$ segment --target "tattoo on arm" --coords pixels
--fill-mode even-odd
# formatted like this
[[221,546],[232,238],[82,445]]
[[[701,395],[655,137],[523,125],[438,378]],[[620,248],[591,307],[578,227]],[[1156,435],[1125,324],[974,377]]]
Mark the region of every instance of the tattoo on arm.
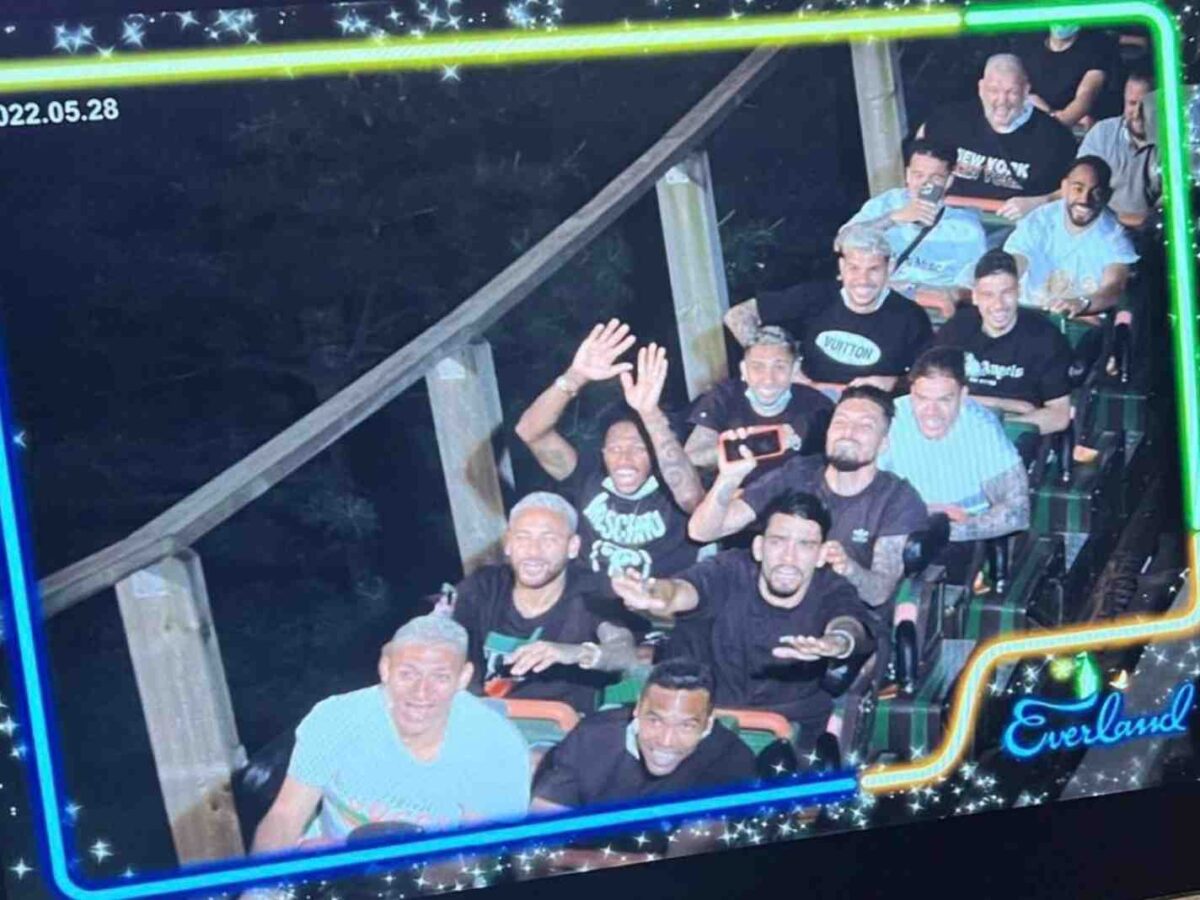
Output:
[[753,339],[754,335],[761,323],[756,299],[752,298],[732,307],[726,314],[724,320],[726,326],[741,346],[747,346]]
[[528,447],[544,470],[556,480],[563,480],[569,476],[577,464],[577,454],[572,446],[555,428],[571,399],[567,394],[552,384],[528,407],[515,427],[516,434]]
[[602,622],[597,629],[598,646],[600,647],[600,657],[594,669],[601,671],[620,672],[627,671],[637,665],[636,648],[632,632],[627,628],[608,622]]
[[678,506],[686,513],[691,513],[704,496],[704,490],[695,467],[684,451],[673,432],[664,414],[643,419],[657,459],[659,471]]
[[719,434],[716,430],[700,425],[696,425],[688,437],[685,444],[684,449],[691,463],[698,468],[715,468],[717,464],[718,438]]
[[1023,464],[1019,463],[984,484],[983,491],[990,504],[988,510],[961,523],[951,524],[951,540],[962,541],[987,539],[1028,529],[1030,520],[1030,508],[1028,490],[1028,477]]
[[903,573],[903,548],[907,539],[907,535],[893,535],[880,538],[875,543],[871,568],[867,569],[858,564],[852,559],[848,560],[849,568],[845,576],[856,589],[864,603],[873,607],[881,606],[890,598]]
[[689,521],[689,534],[695,541],[713,541],[742,530],[757,518],[754,510],[743,500],[734,498],[740,482],[723,480],[719,477],[712,489],[698,504]]

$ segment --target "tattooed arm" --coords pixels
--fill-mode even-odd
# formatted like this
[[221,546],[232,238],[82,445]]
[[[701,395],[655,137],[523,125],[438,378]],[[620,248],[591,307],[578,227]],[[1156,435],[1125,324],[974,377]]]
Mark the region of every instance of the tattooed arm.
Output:
[[828,541],[822,546],[821,559],[838,574],[846,578],[856,589],[862,601],[872,607],[882,606],[891,597],[903,573],[903,549],[908,535],[892,535],[879,538],[875,544],[870,568],[863,567],[847,555],[843,546],[838,541]]
[[631,672],[645,665],[638,659],[636,642],[632,633],[629,629],[610,622],[602,622],[598,627],[597,632],[599,653],[595,663],[589,668],[609,672]]
[[743,446],[743,459],[733,462],[718,456],[719,473],[711,489],[698,504],[689,521],[688,529],[689,535],[694,541],[705,542],[715,540],[741,530],[757,518],[754,509],[736,495],[744,480],[758,463]]
[[530,405],[516,425],[516,434],[529,448],[544,470],[556,480],[563,480],[570,476],[577,464],[578,456],[574,448],[555,428],[568,404],[588,382],[608,379],[629,371],[633,364],[615,362],[636,340],[625,324],[614,319],[605,324],[597,324],[579,347],[570,367]]
[[704,494],[698,473],[680,445],[659,405],[667,374],[668,366],[665,349],[653,343],[639,350],[637,358],[637,381],[628,373],[622,373],[620,378],[626,401],[639,415],[650,439],[659,470],[676,503],[684,512],[691,513]]
[[709,469],[716,467],[718,462],[718,431],[698,424],[688,437],[684,446],[685,453],[693,465],[698,468]]
[[983,484],[983,491],[991,506],[984,512],[970,517],[964,522],[952,523],[950,533],[951,541],[964,541],[988,539],[1028,529],[1030,521],[1030,508],[1028,490],[1028,477],[1023,464],[1019,462],[1011,468]]
[[761,324],[756,298],[752,298],[730,308],[724,317],[724,323],[731,333],[741,346],[745,347],[752,341],[755,333]]

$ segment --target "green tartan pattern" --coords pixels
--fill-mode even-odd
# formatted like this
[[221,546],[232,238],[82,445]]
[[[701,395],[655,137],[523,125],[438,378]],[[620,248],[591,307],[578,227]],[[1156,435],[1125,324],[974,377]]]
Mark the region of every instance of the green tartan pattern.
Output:
[[1106,431],[1123,431],[1129,434],[1139,436],[1144,435],[1147,429],[1147,415],[1148,399],[1146,394],[1132,390],[1106,386],[1092,389],[1088,434],[1099,434]]
[[906,751],[915,747],[927,750],[940,740],[941,732],[942,701],[949,686],[949,668],[940,657],[937,665],[928,673],[912,697],[899,696],[881,700],[875,709],[868,754],[889,750]]
[[1119,496],[1124,447],[1118,434],[1106,431],[1096,443],[1100,454],[1096,462],[1089,465],[1075,464],[1069,485],[1061,485],[1055,476],[1047,478],[1032,496],[1031,529],[1038,534],[1067,533],[1090,533],[1097,529]]
[[1031,423],[1014,421],[1006,417],[1002,421],[1005,433],[1011,442],[1015,445],[1020,437],[1025,434],[1037,432],[1037,426]]
[[1025,630],[1028,626],[1026,610],[1031,598],[1031,592],[1056,551],[1056,546],[1052,539],[1041,538],[1013,561],[1015,569],[1007,592],[1001,596],[990,594],[969,598],[962,610],[962,619],[959,634],[960,638],[977,641],[1019,630]]

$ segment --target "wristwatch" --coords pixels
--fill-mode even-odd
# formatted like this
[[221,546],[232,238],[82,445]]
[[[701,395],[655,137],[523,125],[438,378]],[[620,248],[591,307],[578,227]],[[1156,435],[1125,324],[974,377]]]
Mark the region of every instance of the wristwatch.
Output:
[[565,376],[561,375],[555,379],[554,384],[557,388],[573,398],[577,395],[578,390]]
[[583,642],[581,645],[581,652],[579,663],[580,668],[588,670],[593,669],[599,663],[602,653],[600,646],[593,642]]

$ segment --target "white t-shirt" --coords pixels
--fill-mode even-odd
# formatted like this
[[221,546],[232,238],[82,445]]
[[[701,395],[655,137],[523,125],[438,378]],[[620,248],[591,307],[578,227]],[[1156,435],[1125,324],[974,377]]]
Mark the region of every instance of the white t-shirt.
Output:
[[955,422],[945,436],[937,441],[926,438],[917,425],[910,398],[906,395],[895,402],[895,417],[890,429],[888,449],[879,456],[878,467],[908,480],[928,505],[957,505],[972,516],[988,510],[990,503],[982,490],[984,484],[1020,464],[1020,458],[997,416],[970,397],[965,398]]
[[287,774],[301,783],[322,790],[322,806],[304,836],[342,839],[359,826],[374,822],[407,822],[432,832],[475,822],[519,818],[528,811],[530,777],[528,747],[514,725],[479,699],[461,690],[455,695],[442,745],[436,758],[428,763],[415,759],[401,740],[389,713],[385,689],[378,685],[327,698],[316,705],[296,729],[296,743]]
[[1021,220],[1003,246],[1006,251],[1024,256],[1030,264],[1021,282],[1021,305],[1043,307],[1054,300],[1093,293],[1101,286],[1104,268],[1113,264],[1131,264],[1139,258],[1123,227],[1110,210],[1105,209],[1093,223],[1080,233],[1068,232],[1066,224],[1065,201],[1060,199],[1039,207]]
[[[939,287],[971,286],[974,266],[987,249],[986,237],[978,213],[973,210],[947,207],[938,223],[914,250],[891,279],[893,284],[909,283]],[[854,224],[879,218],[903,207],[910,201],[907,188],[893,188],[869,200],[846,224]],[[915,240],[923,226],[915,223],[900,223],[887,228],[884,234],[891,248],[893,260]]]

